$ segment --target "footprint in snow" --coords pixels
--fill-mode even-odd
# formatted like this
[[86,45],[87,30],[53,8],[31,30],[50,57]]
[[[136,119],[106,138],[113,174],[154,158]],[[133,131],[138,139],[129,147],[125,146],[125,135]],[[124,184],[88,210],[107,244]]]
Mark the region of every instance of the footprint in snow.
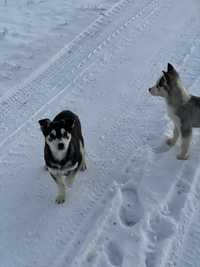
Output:
[[144,210],[142,205],[139,200],[138,193],[136,189],[133,185],[129,184],[130,185],[126,185],[121,189],[122,197],[122,204],[119,211],[119,216],[121,220],[121,221],[124,225],[129,227],[133,226],[139,222],[143,216],[144,214]]
[[146,257],[145,261],[146,267],[154,267],[156,264],[157,258],[160,254],[160,250],[162,242],[172,236],[173,234],[176,230],[176,224],[169,218],[171,217],[162,216],[158,214],[152,214],[151,218],[149,220],[148,225],[148,229],[146,233],[149,241],[148,250],[150,250],[146,253]]
[[110,242],[107,246],[106,250],[107,254],[109,260],[112,265],[117,267],[121,267],[123,263],[123,254],[122,252],[116,243],[112,242]]

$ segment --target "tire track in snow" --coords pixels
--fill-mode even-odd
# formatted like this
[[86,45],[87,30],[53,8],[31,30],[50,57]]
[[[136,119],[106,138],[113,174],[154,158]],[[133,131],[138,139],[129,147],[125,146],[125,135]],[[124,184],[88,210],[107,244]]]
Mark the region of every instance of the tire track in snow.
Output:
[[[171,241],[171,236],[172,239],[179,227],[183,229],[180,225],[182,225],[182,215],[185,211],[185,206],[187,206],[188,199],[190,199],[197,185],[196,176],[196,161],[192,163],[188,161],[187,163],[182,165],[182,167],[177,175],[176,174],[177,178],[172,185],[165,199],[155,210],[148,214],[145,220],[144,235],[145,243],[147,243],[146,251],[146,258],[145,262],[147,267],[160,266],[165,266],[164,263],[166,261],[167,253],[167,249]],[[198,154],[196,154],[197,159],[198,161]],[[177,241],[180,242],[180,239]]]
[[[51,104],[61,95],[66,91],[66,88],[57,94],[40,109],[26,121],[15,131],[4,140],[0,143],[0,147],[1,146],[4,144],[20,132],[25,126],[27,124],[33,120],[33,118],[37,117],[38,114],[42,112],[45,107]],[[140,29],[144,30],[149,23],[148,20],[146,22],[145,19],[153,16],[155,11],[157,10],[157,6],[151,11],[153,12],[149,12],[148,8],[150,8],[153,6],[151,5],[147,6],[145,6],[145,8],[140,10],[139,14],[137,14],[129,19],[128,18],[128,22],[124,23],[120,28],[122,31],[126,27],[132,22],[135,22],[135,19],[145,14],[142,12],[146,12],[147,14],[146,18],[143,19],[145,22],[144,21],[142,28]],[[74,85],[88,70],[88,68],[87,68],[82,72],[81,72],[79,76],[70,84],[70,86]],[[32,133],[28,131],[26,132],[33,138],[35,138],[35,135]],[[10,151],[9,154],[15,156],[16,153],[12,151]],[[109,42],[113,39],[110,39],[110,36],[105,40],[109,41]],[[118,35],[121,31],[117,29],[116,31]],[[24,142],[22,142],[21,145],[23,147],[25,146]],[[158,3],[158,1],[154,1],[153,4]],[[121,8],[117,8],[117,11],[121,10],[119,9]],[[153,68],[151,72],[152,74],[153,72]],[[19,154],[22,155],[21,151]],[[17,96],[15,100],[17,101]],[[141,33],[141,30],[138,32]],[[106,45],[108,42],[107,43],[104,41]],[[6,126],[5,129],[8,129]],[[124,2],[128,2],[130,1],[126,1]]]
[[[186,237],[184,237],[183,249],[182,250],[180,255],[182,255],[177,259],[176,260],[176,265],[177,267],[186,266],[198,267],[200,259],[199,260],[200,253],[200,249],[199,245],[200,241],[199,220],[200,220],[199,215],[199,207],[195,207],[197,208],[197,210],[192,218],[191,222],[189,226],[189,228],[186,232]],[[175,262],[171,261],[171,265],[169,264],[166,266],[175,266]]]
[[[193,56],[192,52],[194,51],[194,48],[198,42],[199,38],[198,34],[195,39],[191,38],[189,40],[193,42],[187,42],[187,46],[183,46],[182,43],[182,36],[178,42],[179,44],[180,42],[180,48],[178,45],[178,51],[172,47],[171,51],[169,54],[169,58],[167,58],[167,62],[171,57],[172,62],[179,63],[179,66],[182,70],[182,66],[180,66],[180,60],[185,64],[186,64],[188,59],[192,58]],[[155,231],[156,227],[158,227],[162,233],[162,227],[164,226],[168,227],[169,231],[168,230],[168,235],[162,237],[160,241],[161,241],[170,237],[169,236],[173,233],[174,229],[174,221],[169,218],[168,219],[165,215],[165,218],[161,218],[157,217],[158,222],[152,224],[156,226],[151,226],[151,232]],[[148,257],[147,262],[148,266],[154,266],[155,260],[155,254],[150,252],[149,254],[148,252]],[[160,65],[166,62],[166,58],[163,57],[162,52],[161,53],[160,51],[157,56],[158,58],[160,57],[161,61]],[[178,180],[175,186],[181,190],[180,188],[183,187],[184,182]],[[155,68],[152,72],[151,74],[155,74],[155,69],[158,69],[156,65]],[[139,94],[137,98],[141,98],[143,93]],[[125,174],[129,168],[128,166],[125,170]],[[172,198],[171,198],[172,203],[176,200]],[[185,73],[184,71],[183,75],[183,77]],[[184,172],[184,167],[182,171]]]
[[[108,191],[104,193],[103,199],[97,203],[95,210],[95,214],[92,214],[92,217],[97,216],[97,219],[93,223],[90,216],[88,217],[86,222],[79,233],[79,243],[80,241],[80,232],[82,236],[81,239],[83,239],[80,246],[76,239],[73,242],[73,246],[71,243],[71,249],[69,249],[67,255],[64,250],[62,257],[59,257],[57,263],[54,264],[55,267],[65,266],[66,264],[73,267],[78,265],[83,263],[81,262],[87,261],[87,262],[91,261],[90,256],[91,258],[91,253],[99,238],[100,238],[109,219],[110,214],[118,202],[119,194],[118,184],[114,182]],[[84,236],[84,227],[88,228],[88,222],[90,226],[91,224],[89,235],[87,232]],[[95,257],[94,255],[92,261]]]
[[[63,264],[61,260],[61,264],[59,265],[58,266],[64,266],[66,264],[70,266],[72,266],[70,264],[70,260],[67,260],[68,259],[69,259],[72,257],[68,255],[70,254],[71,256],[71,253],[67,253],[67,255],[64,255],[65,259],[66,257],[66,262],[64,259]],[[109,250],[108,254],[112,257],[113,253],[110,251],[114,251],[112,250],[113,249]],[[129,211],[125,214],[128,216],[132,216],[132,215]],[[79,261],[76,261],[72,263],[72,265],[73,266],[74,266],[73,264],[75,264],[76,267],[78,264],[77,262]],[[125,225],[130,227],[134,226],[134,224],[132,225]],[[126,198],[126,192],[124,195],[124,198]],[[124,217],[122,214],[121,218],[123,218],[122,221],[124,218]],[[140,219],[136,221],[136,223],[140,221]],[[93,244],[94,239],[93,241],[92,239],[91,243]],[[121,260],[120,259],[118,263],[120,264]],[[122,204],[122,210],[124,206]],[[75,249],[77,253],[79,252]],[[142,214],[140,217],[142,218]],[[80,256],[76,257],[76,258],[80,258],[78,257]],[[111,246],[112,248],[114,247],[112,246]],[[69,250],[67,249],[66,249],[67,251]],[[72,252],[74,250],[73,248]],[[75,257],[75,255],[72,256]],[[122,259],[122,257],[119,258]],[[112,259],[111,259],[111,261],[112,263]],[[57,267],[57,263],[56,265]]]
[[[63,263],[63,266],[65,264],[69,265],[70,264],[70,260],[71,256],[70,256],[71,254],[74,258],[76,256],[71,253],[66,254],[68,255],[63,255],[65,256],[63,257],[67,259],[65,263]],[[81,245],[77,243],[76,245],[76,241],[72,240],[74,241],[71,242],[73,246],[77,246],[75,250],[78,254],[78,245]],[[64,249],[67,251],[69,251],[70,250],[68,246]],[[71,250],[74,251],[74,248]],[[61,259],[61,263],[62,265],[62,260]],[[71,232],[71,233],[72,234],[74,231]],[[60,262],[60,260],[57,261]],[[57,267],[57,264],[56,265]],[[58,265],[59,267],[59,264]]]
[[[79,223],[75,224],[71,223],[71,226],[69,234],[69,238],[67,241],[72,238],[72,243],[75,243],[75,238],[74,241],[72,237],[81,227],[80,231],[81,231],[85,228],[81,226],[85,225],[84,224],[83,222],[90,211],[92,208],[94,211],[94,207],[96,207],[96,201],[99,201],[101,197],[105,195],[105,189],[107,189],[107,185],[103,185],[100,183],[97,188],[94,189],[92,194],[91,195],[91,202],[87,205],[86,206],[82,212],[81,216],[81,220],[79,220]],[[30,130],[33,130],[30,124],[28,128],[27,126],[25,130],[24,127],[23,130],[25,135],[27,131],[27,136],[24,138],[26,139],[21,142],[23,143],[18,143],[15,145],[16,151],[19,150],[18,145],[26,151],[28,145],[29,146],[30,144],[30,140],[29,136]],[[17,154],[15,152],[13,155],[11,150],[11,154],[15,160],[17,156],[18,160],[18,163],[21,163],[22,160],[20,155],[20,160]],[[14,139],[20,139],[22,133],[19,129],[17,137],[16,135]],[[34,237],[36,233],[34,232],[36,231],[33,226],[33,231],[27,235]],[[27,161],[28,160],[25,152],[24,155],[27,158],[23,161],[25,165]],[[63,232],[62,228],[57,230],[58,231]],[[36,136],[33,131],[33,137]],[[39,225],[42,220],[42,218],[40,218],[40,220]],[[62,240],[63,244],[66,242]],[[10,183],[10,181],[7,182]]]
[[[70,88],[92,63],[92,58],[114,38],[118,35],[131,23],[144,16],[151,15],[151,11],[155,10],[158,3],[158,0],[145,1],[145,4],[142,8],[130,0],[122,0],[107,11],[104,16],[101,16],[84,31],[79,35],[69,44],[65,47],[46,64],[37,71],[14,92],[11,96],[4,100],[2,98],[0,109],[0,121],[5,130],[0,133],[1,137],[1,141],[0,145],[2,145],[22,128],[28,120],[34,117],[58,96]],[[116,27],[115,24],[116,19],[115,16],[119,19],[119,12],[121,16],[121,24]],[[129,8],[128,19],[127,18],[127,12],[125,12],[126,16],[124,18],[123,11]],[[108,32],[102,32],[105,27],[111,27]],[[136,12],[133,16],[132,14],[132,9]],[[12,123],[8,124],[8,120],[12,121]],[[15,114],[19,114],[17,118]],[[87,45],[89,41],[90,46]]]
[[[76,232],[76,227],[75,229],[72,229],[70,234],[74,234],[75,230]],[[85,212],[86,214],[88,211],[86,207]],[[100,195],[101,195],[101,192],[98,192]],[[95,199],[98,200],[98,197]],[[95,192],[95,193],[96,195],[97,192]],[[99,187],[98,190],[97,191],[99,191]],[[81,225],[80,223],[79,227]],[[95,206],[90,206],[93,207]],[[103,194],[103,193],[102,192],[102,194]]]
[[[124,225],[124,222],[120,223],[120,219],[121,209],[126,205],[124,200],[128,201],[132,200],[132,196],[127,192],[130,188],[136,192],[133,183],[128,183],[124,185],[120,185],[115,182],[113,186],[112,193],[113,197],[111,202],[106,205],[105,212],[101,214],[100,219],[96,223],[87,237],[80,250],[78,254],[72,256],[76,259],[68,266],[74,267],[79,266],[101,266],[102,260],[107,262],[108,266],[123,266],[124,260],[126,256],[123,249],[121,245],[114,240],[114,236],[108,238],[106,233],[111,228],[115,228],[123,232],[128,236],[132,236],[131,232],[135,228],[135,224],[133,225]],[[57,266],[64,266],[69,263],[67,260],[62,262],[63,263]],[[130,203],[136,205],[140,203],[138,199],[137,203]],[[141,213],[138,206],[138,212]],[[132,213],[131,209],[129,214],[133,214]],[[140,219],[136,222],[139,223]],[[134,210],[134,216],[136,213]]]
[[[188,196],[186,200],[182,204],[182,208],[181,212],[179,212],[180,219],[175,234],[171,240],[169,240],[169,243],[166,248],[166,253],[161,266],[166,267],[170,267],[177,266],[178,262],[180,261],[185,239],[185,237],[188,233],[189,227],[193,221],[195,213],[199,210],[200,188],[199,178],[200,176],[200,168],[198,167],[192,180],[192,184],[188,185],[183,185],[181,191],[179,191],[179,194],[184,194],[186,189],[188,195]],[[190,191],[187,190],[188,186],[190,190]]]
[[[122,189],[122,197],[123,195],[119,216],[121,219],[123,225],[133,228],[135,224],[143,220],[144,214],[139,215],[142,211],[142,206],[137,215],[134,209],[130,209],[130,201],[132,205],[136,205],[141,202],[135,201],[131,201],[137,194],[135,190],[131,190],[126,184]],[[153,232],[160,234],[160,241],[169,238],[175,230],[174,221],[169,218],[163,214],[162,218],[157,216],[156,222],[151,221],[151,232],[153,237]],[[123,254],[120,249],[116,243],[111,241],[108,245],[107,250],[106,248],[105,253],[108,253],[108,257],[112,266],[121,266],[123,262]],[[89,261],[94,263],[98,257],[92,252],[89,250],[88,252],[88,247],[90,248],[94,246],[97,241],[95,237],[95,240],[92,240],[90,246],[89,244],[86,250],[89,254],[84,253],[84,259],[86,259],[88,255],[88,260]],[[154,260],[155,255],[149,251],[147,261],[147,266],[153,266]],[[124,173],[127,175],[130,171],[130,167],[133,163],[131,157],[129,162],[130,166],[125,166]],[[119,258],[115,259],[115,253],[117,250],[119,253]],[[176,186],[180,189],[181,185],[181,181],[179,181]],[[162,232],[163,229],[167,230],[166,235],[163,235]],[[71,266],[80,266],[77,262],[76,264]],[[82,258],[83,264],[83,267],[85,263]],[[104,232],[100,230],[101,234]],[[98,234],[98,238],[100,238],[99,233]],[[184,61],[185,56],[184,55],[183,60]],[[104,220],[104,226],[106,224]],[[172,200],[171,196],[169,199]],[[91,262],[91,266],[93,266],[92,264]],[[126,188],[127,187],[127,191]]]
[[[145,241],[150,245],[147,249],[146,260],[146,266],[155,266],[157,262],[156,252],[161,253],[159,241],[163,241],[169,238],[174,231],[175,220],[165,216],[163,219],[162,215],[162,211],[160,210],[157,212],[152,212],[151,217],[155,217],[155,221],[156,219],[158,223],[152,222],[153,226],[148,222],[149,232],[147,237],[145,232]],[[169,61],[174,63],[175,62],[181,71],[181,77],[186,80],[187,84],[191,86],[191,83],[194,84],[198,83],[199,78],[197,70],[200,64],[199,57],[194,56],[198,50],[200,37],[198,32],[195,38],[190,45],[189,49],[181,44],[182,42],[180,37],[180,42],[181,46],[178,45],[174,50],[172,47],[172,56],[169,56],[170,60]],[[165,212],[165,206],[173,207],[174,203],[178,202],[180,204],[177,208],[176,213],[177,216],[181,216],[181,213],[187,200],[186,197],[182,204],[178,198],[176,193],[179,192],[178,194],[183,190],[187,191],[187,194],[191,188],[188,188],[187,181],[185,181],[185,174],[184,172],[187,167],[184,165],[180,172],[178,180],[174,183],[167,199],[168,199],[166,205],[164,205],[166,198],[160,206],[164,208]],[[169,234],[159,240],[154,239],[157,233],[159,236],[159,230],[156,230],[156,228],[160,229],[164,225],[170,229]],[[194,70],[196,71],[196,74],[193,73],[192,79],[189,79],[187,72],[188,69],[192,69],[195,62]],[[150,222],[150,217],[146,220]],[[165,250],[165,257],[166,255],[166,248]],[[176,191],[176,188],[180,188]],[[187,37],[190,38],[190,36]]]
[[[105,192],[105,186],[104,184],[101,189],[101,186],[102,185],[100,185],[93,194],[91,200],[92,198],[93,203],[92,204],[90,203],[86,208],[85,206],[84,213],[85,213],[83,217],[82,216],[82,221],[77,225],[73,226],[70,232],[69,238],[73,237],[78,229],[76,228],[79,228],[79,230],[84,232],[84,228],[86,224],[87,220],[86,216],[89,211],[93,208],[97,206],[96,205],[95,201],[99,201],[99,198],[103,196],[104,196]],[[74,238],[70,246],[72,247],[72,252],[75,245],[76,249],[77,247],[77,254],[79,249],[78,245],[76,246],[76,244],[75,244],[77,240],[78,239]],[[112,245],[110,250],[109,248],[110,253],[110,257],[109,257],[113,263],[112,257],[113,253],[114,250]],[[111,204],[108,203],[108,208],[110,204],[112,207],[112,197],[111,200]],[[64,257],[66,256],[68,255],[64,255]],[[119,263],[122,261],[118,261]],[[62,264],[62,259],[61,262]],[[83,229],[82,227],[83,225]]]
[[[159,236],[161,242],[164,240],[169,238],[175,230],[175,218],[168,217],[168,214],[165,213],[165,209],[164,207],[164,212],[161,211],[161,216],[155,216],[155,221],[150,221],[150,225],[149,225],[151,230],[152,236],[153,238],[153,232],[157,232],[155,233],[161,236]],[[189,192],[189,189],[187,183],[184,179],[181,179],[186,175],[185,171],[187,171],[187,167],[184,166],[183,168],[180,172],[179,178],[173,186],[173,190],[169,193],[169,197],[167,199],[167,205],[173,207],[173,203],[178,201],[177,200],[177,194],[184,194]],[[108,248],[108,257],[110,261],[110,263],[114,266],[118,266],[122,265],[123,261],[123,255],[117,245],[111,241],[108,245],[107,250]],[[155,260],[154,258],[155,254],[150,252],[148,255],[147,261],[147,266],[154,266]],[[192,49],[189,49],[189,53],[186,53],[182,60],[184,63],[187,62],[186,58],[188,58],[188,55],[192,56],[193,47],[192,45]],[[126,222],[128,220],[124,220],[124,216],[121,216],[123,224],[125,221],[125,225],[130,227],[134,227],[135,223],[127,225]],[[180,207],[176,207],[178,208],[174,213],[176,216],[181,214],[180,212],[184,205]],[[120,256],[117,260],[113,260],[116,251],[118,251]],[[168,229],[166,235],[163,235],[163,229]],[[126,211],[125,213],[131,216],[132,216],[132,214]],[[149,235],[148,238],[151,239],[151,235]],[[152,239],[152,245],[155,239]],[[127,195],[128,194],[125,194],[125,200]],[[195,42],[197,41],[198,44],[198,39],[196,39]],[[140,219],[136,221],[139,223]],[[120,207],[123,207],[123,203],[122,206]],[[76,263],[75,266],[77,266]],[[126,199],[125,202],[126,204]],[[185,203],[180,203],[183,204]],[[178,214],[176,213],[179,212]]]

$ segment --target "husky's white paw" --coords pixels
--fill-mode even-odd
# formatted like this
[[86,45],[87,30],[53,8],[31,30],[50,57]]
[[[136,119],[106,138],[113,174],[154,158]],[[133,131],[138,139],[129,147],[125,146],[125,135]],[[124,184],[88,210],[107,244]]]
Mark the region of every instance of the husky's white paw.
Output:
[[83,162],[81,166],[80,170],[83,171],[87,170],[87,166],[85,162]]
[[177,157],[178,160],[187,160],[189,157],[189,155],[187,154],[182,155],[184,154],[178,154]]
[[58,204],[61,204],[65,202],[65,194],[59,194],[56,198],[55,202]]
[[168,138],[166,141],[166,144],[170,146],[171,146],[175,145],[176,141],[172,138]]

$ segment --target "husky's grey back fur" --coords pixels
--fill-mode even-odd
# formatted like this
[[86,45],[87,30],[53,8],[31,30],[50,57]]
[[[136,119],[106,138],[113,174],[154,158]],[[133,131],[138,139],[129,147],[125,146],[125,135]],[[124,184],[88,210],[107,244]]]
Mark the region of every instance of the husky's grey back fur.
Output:
[[167,83],[166,84],[168,92],[167,98],[166,99],[169,105],[174,106],[172,107],[177,108],[182,105],[186,103],[187,103],[190,98],[190,96],[186,89],[183,86],[178,73],[175,69],[171,64],[168,64],[168,68],[167,72],[164,72],[163,70],[163,75],[166,80]]

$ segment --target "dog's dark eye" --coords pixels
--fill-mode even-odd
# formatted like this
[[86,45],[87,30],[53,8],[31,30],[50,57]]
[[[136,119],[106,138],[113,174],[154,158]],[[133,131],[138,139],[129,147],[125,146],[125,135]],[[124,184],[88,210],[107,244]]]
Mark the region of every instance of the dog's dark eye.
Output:
[[164,82],[165,82],[164,78],[162,77],[159,82],[158,86],[160,86],[160,87],[164,86]]
[[49,137],[51,140],[55,139],[55,135],[51,133],[49,136]]
[[67,139],[69,139],[69,136],[67,132],[66,131],[63,133],[63,137]]
[[159,93],[161,90],[160,86],[158,85],[157,84],[156,88]]

